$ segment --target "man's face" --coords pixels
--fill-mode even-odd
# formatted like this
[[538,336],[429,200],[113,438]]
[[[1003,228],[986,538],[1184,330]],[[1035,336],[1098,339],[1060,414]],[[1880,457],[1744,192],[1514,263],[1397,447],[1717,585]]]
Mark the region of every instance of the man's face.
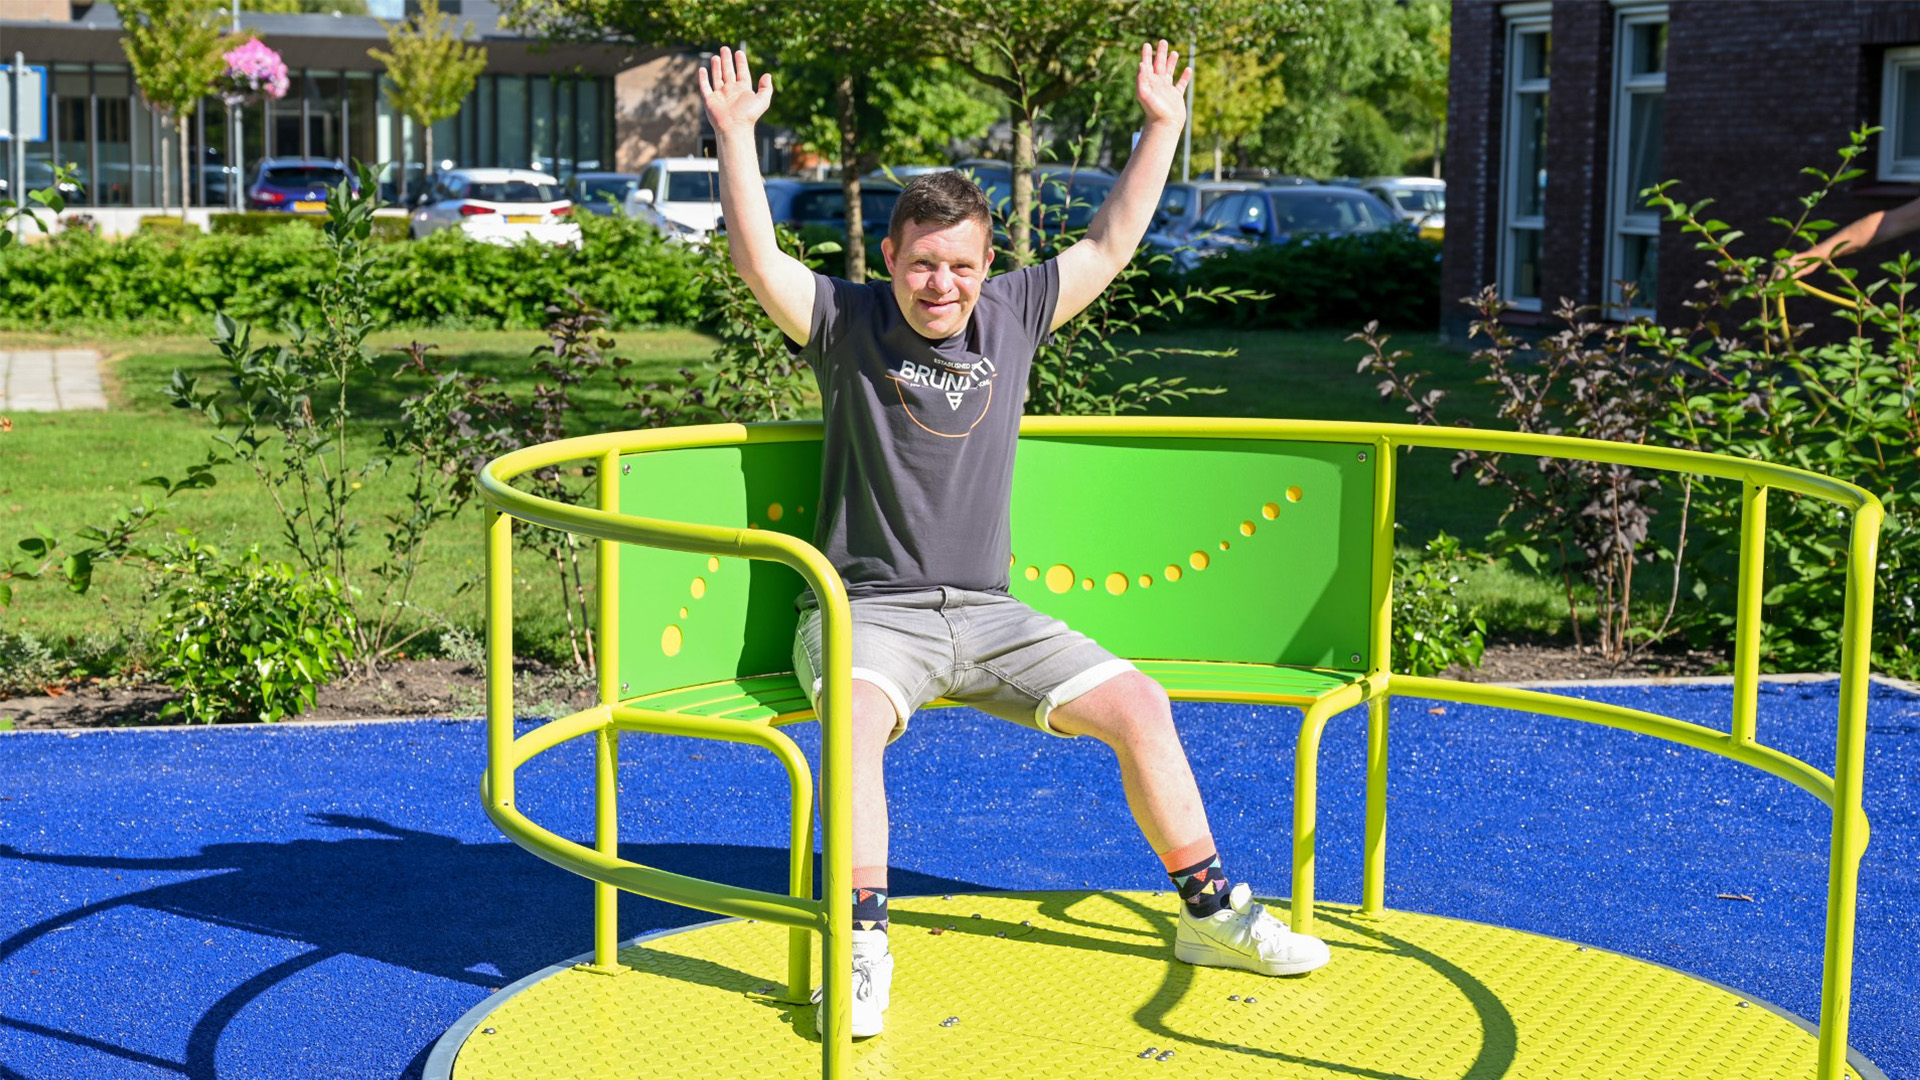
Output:
[[970,220],[946,226],[907,222],[897,245],[891,236],[882,241],[882,253],[890,273],[895,297],[910,325],[924,337],[942,340],[965,328],[993,259],[988,230],[982,221]]

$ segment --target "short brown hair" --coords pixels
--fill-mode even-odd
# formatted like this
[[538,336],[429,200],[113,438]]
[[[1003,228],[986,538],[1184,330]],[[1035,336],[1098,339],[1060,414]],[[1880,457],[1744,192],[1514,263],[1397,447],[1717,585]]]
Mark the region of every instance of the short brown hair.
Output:
[[916,176],[906,185],[895,205],[889,224],[889,236],[898,244],[903,228],[909,223],[945,227],[971,220],[977,221],[991,231],[990,207],[985,192],[966,175],[954,169]]

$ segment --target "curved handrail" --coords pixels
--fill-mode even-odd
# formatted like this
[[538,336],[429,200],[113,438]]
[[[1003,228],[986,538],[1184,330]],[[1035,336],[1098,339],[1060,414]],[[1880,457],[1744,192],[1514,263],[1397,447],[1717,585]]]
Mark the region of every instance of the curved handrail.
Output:
[[[1743,485],[1744,522],[1733,730],[1726,733],[1655,714],[1510,690],[1482,692],[1450,681],[1393,675],[1382,649],[1379,693],[1404,689],[1457,700],[1536,707],[1537,711],[1636,731],[1712,752],[1787,780],[1824,800],[1833,810],[1819,1077],[1830,1080],[1844,1069],[1856,881],[1868,830],[1862,802],[1867,658],[1877,537],[1884,513],[1878,497],[1854,484],[1791,466],[1689,450],[1504,431],[1336,421],[1136,417],[1026,417],[1022,436],[1233,439],[1371,443],[1385,450],[1406,446],[1581,460],[1735,480]],[[819,598],[822,613],[827,713],[821,716],[823,777],[843,776],[850,765],[850,619],[843,581],[820,551],[802,540],[774,531],[661,520],[559,502],[516,489],[510,482],[534,469],[596,457],[604,470],[622,454],[689,448],[819,440],[823,430],[817,421],[756,425],[725,424],[597,434],[523,448],[486,463],[479,474],[480,497],[490,508],[489,593],[493,612],[510,612],[511,591],[490,576],[510,563],[509,523],[515,519],[613,542],[779,562],[795,570]],[[1763,541],[1765,492],[1775,488],[1837,504],[1849,511],[1851,531],[1842,634],[1839,732],[1832,775],[1753,740],[1752,713],[1757,668],[1758,547]],[[533,823],[512,807],[513,772],[522,761],[569,738],[618,725],[614,700],[516,739],[512,736],[510,690],[503,707],[490,699],[511,639],[489,627],[489,768],[482,788],[489,815],[518,843],[546,859],[600,882],[700,908],[747,913],[798,929],[824,928],[825,1027],[823,1073],[843,1077],[851,1067],[846,1008],[848,929],[846,904],[793,899],[669,874],[568,842]],[[821,896],[846,896],[850,879],[847,822],[851,809],[843,783],[822,783],[826,857]],[[1303,740],[1329,717],[1369,696],[1360,684],[1315,705],[1303,719]],[[1311,746],[1296,748],[1307,791],[1296,791],[1296,885],[1302,812],[1311,818]],[[1369,806],[1376,800],[1373,775],[1384,770],[1384,745],[1369,752]],[[1376,823],[1369,817],[1369,865],[1378,862]]]
[[[1684,449],[1619,443],[1579,437],[1407,424],[1342,421],[1161,417],[1029,417],[1021,421],[1022,436],[1109,436],[1267,439],[1324,442],[1368,441],[1383,437],[1397,445],[1531,455],[1617,464],[1748,482],[1832,501],[1854,511],[1879,500],[1857,485],[1793,466]],[[654,543],[645,536],[692,541],[691,529],[709,542],[722,543],[716,533],[747,532],[608,515],[512,489],[509,480],[537,468],[596,456],[608,452],[639,453],[671,449],[817,440],[822,429],[818,421],[796,421],[761,425],[719,424],[599,434],[555,441],[511,452],[483,466],[479,480],[485,501],[501,510],[534,523],[627,542]],[[681,547],[679,542],[659,545],[716,554],[740,554],[733,547]]]

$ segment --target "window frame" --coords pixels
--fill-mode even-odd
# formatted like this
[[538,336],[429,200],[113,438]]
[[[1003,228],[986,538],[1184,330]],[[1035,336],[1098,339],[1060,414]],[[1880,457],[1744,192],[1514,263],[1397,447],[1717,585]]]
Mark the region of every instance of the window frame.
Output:
[[1881,129],[1877,173],[1879,180],[1894,182],[1920,182],[1920,155],[1901,157],[1897,155],[1901,132],[1910,124],[1920,124],[1920,116],[1904,116],[1902,108],[1903,96],[1899,93],[1901,76],[1908,71],[1920,78],[1920,46],[1906,46],[1886,49],[1882,62],[1882,81],[1879,125]]
[[1669,23],[1667,4],[1616,5],[1613,86],[1609,139],[1607,242],[1603,277],[1606,317],[1624,319],[1656,316],[1658,274],[1656,261],[1654,294],[1639,296],[1635,307],[1623,307],[1623,292],[1618,283],[1624,276],[1627,244],[1634,238],[1646,239],[1657,248],[1661,229],[1660,213],[1640,204],[1638,192],[1630,189],[1633,105],[1635,97],[1665,96],[1667,75],[1665,63],[1657,73],[1633,74],[1637,28]]
[[1500,297],[1511,309],[1533,312],[1543,311],[1543,296],[1518,296],[1514,286],[1516,232],[1536,233],[1544,247],[1545,211],[1544,202],[1538,214],[1518,214],[1520,184],[1518,143],[1522,133],[1515,119],[1522,94],[1541,94],[1543,115],[1549,115],[1551,82],[1551,61],[1542,77],[1527,80],[1521,75],[1522,37],[1538,35],[1546,38],[1549,57],[1551,53],[1551,11],[1530,12],[1523,14],[1510,14],[1505,27],[1505,53],[1506,65],[1502,115],[1502,162],[1499,201],[1499,259],[1496,278]]

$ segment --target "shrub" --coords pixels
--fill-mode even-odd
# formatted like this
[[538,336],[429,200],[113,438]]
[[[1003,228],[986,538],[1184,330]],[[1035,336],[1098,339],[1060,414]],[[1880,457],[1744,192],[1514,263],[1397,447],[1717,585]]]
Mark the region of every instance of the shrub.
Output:
[[63,682],[68,667],[42,639],[31,630],[11,631],[0,629],[0,697],[45,693],[47,688]]
[[[241,321],[321,323],[320,292],[330,276],[331,258],[317,229],[287,224],[324,219],[265,214],[279,218],[278,227],[248,225],[211,234],[163,226],[111,241],[77,231],[58,233],[48,244],[13,245],[0,253],[0,328],[40,328],[59,323],[166,325],[197,328],[219,310]],[[528,245],[506,248],[473,242],[449,230],[417,243],[391,244],[367,286],[374,317],[383,325],[451,324],[492,328],[538,328],[546,322],[545,308],[573,289],[619,326],[693,324],[705,310],[694,272],[699,252],[668,242],[644,222],[583,215],[584,251]],[[406,228],[402,218],[373,218],[370,227],[375,238]]]
[[1414,675],[1433,676],[1454,665],[1467,669],[1477,667],[1485,653],[1487,625],[1479,610],[1460,599],[1456,590],[1471,556],[1452,535],[1442,532],[1427,542],[1422,553],[1396,552],[1393,594],[1393,629],[1392,652],[1395,670]]
[[225,720],[273,721],[311,708],[319,689],[353,656],[353,613],[339,584],[330,576],[304,575],[287,563],[264,561],[256,544],[232,558],[189,537],[175,543],[168,557],[158,564],[158,613],[153,628],[154,672],[181,695],[163,714],[208,723]]
[[[327,219],[320,215],[257,211],[243,212],[215,213],[209,215],[209,232],[216,234],[260,235],[281,226],[303,227],[318,230]],[[372,222],[372,238],[384,242],[395,242],[409,239],[409,220],[404,216],[375,217]]]
[[1426,329],[1438,326],[1440,290],[1440,245],[1400,228],[1382,232],[1236,250],[1208,257],[1181,278],[1164,271],[1156,275],[1159,289],[1180,283],[1204,289],[1223,286],[1265,294],[1258,298],[1240,298],[1228,303],[1188,303],[1183,316],[1171,320],[1176,325],[1216,324],[1225,321],[1238,328],[1271,327],[1294,329],[1321,326],[1351,326],[1374,320],[1398,328]]
[[[1496,487],[1508,497],[1498,528],[1486,538],[1496,555],[1516,556],[1537,572],[1552,572],[1562,580],[1575,647],[1585,647],[1578,581],[1591,588],[1599,654],[1615,665],[1663,638],[1670,628],[1670,617],[1651,627],[1635,623],[1635,570],[1652,560],[1672,557],[1651,530],[1662,491],[1662,478],[1617,465],[1583,460],[1461,451],[1453,461],[1455,475],[1470,471],[1480,486]],[[1469,358],[1482,372],[1477,380],[1494,394],[1500,419],[1522,434],[1572,434],[1624,443],[1647,443],[1666,407],[1658,366],[1632,354],[1620,325],[1600,322],[1595,311],[1564,300],[1555,313],[1563,328],[1536,341],[1521,340],[1502,320],[1505,305],[1490,287],[1472,300],[1478,314],[1468,335],[1485,341]],[[1445,391],[1418,389],[1424,373],[1402,371],[1406,351],[1387,351],[1387,340],[1372,323],[1351,338],[1370,347],[1357,370],[1382,376],[1376,387],[1383,396],[1399,396],[1419,423],[1442,424],[1437,407]],[[1678,517],[1675,550],[1684,551],[1687,519],[1684,510]],[[1670,594],[1680,589],[1678,576],[1671,579]]]
[[139,218],[138,231],[163,235],[183,236],[189,234],[198,234],[202,231],[199,226],[189,221],[184,221],[177,217],[149,215]]
[[[1855,483],[1882,499],[1887,516],[1880,534],[1873,611],[1874,667],[1900,677],[1920,676],[1920,607],[1912,588],[1920,570],[1920,370],[1913,343],[1920,338],[1920,317],[1909,296],[1920,280],[1920,264],[1907,255],[1865,270],[1831,267],[1819,280],[1850,307],[1806,299],[1783,265],[1788,249],[1742,256],[1732,248],[1742,235],[1704,213],[1709,202],[1682,203],[1661,184],[1648,199],[1705,251],[1714,271],[1703,279],[1696,326],[1675,329],[1642,322],[1628,329],[1633,340],[1681,372],[1663,432],[1681,446],[1796,465]],[[1848,560],[1845,514],[1832,503],[1775,491],[1769,499],[1762,650],[1766,663],[1778,670],[1834,670],[1842,629],[1842,597]],[[1727,640],[1733,630],[1733,591],[1741,518],[1737,487],[1719,484],[1715,499],[1698,499],[1697,595],[1716,600],[1699,632],[1708,639]],[[1833,174],[1807,169],[1822,181],[1796,220],[1773,219],[1797,250],[1833,226],[1811,217],[1829,190],[1862,175],[1850,166],[1873,129],[1861,129],[1841,152],[1841,168]],[[1823,339],[1786,316],[1810,311],[1825,314]]]

